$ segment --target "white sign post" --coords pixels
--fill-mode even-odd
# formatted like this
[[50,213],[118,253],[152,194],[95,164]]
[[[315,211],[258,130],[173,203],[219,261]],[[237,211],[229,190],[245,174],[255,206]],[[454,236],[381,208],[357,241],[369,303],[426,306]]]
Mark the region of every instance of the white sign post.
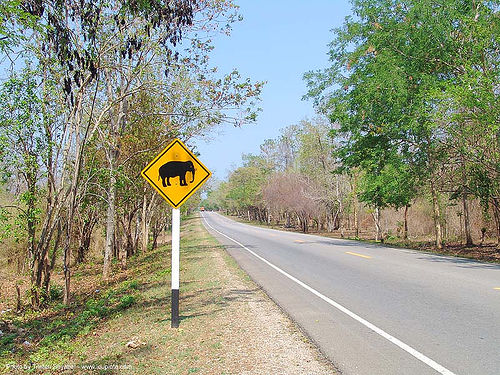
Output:
[[179,328],[179,268],[180,246],[180,208],[173,208],[172,211],[172,252],[171,259],[172,257],[171,276],[171,292],[172,290],[171,299],[171,328]]

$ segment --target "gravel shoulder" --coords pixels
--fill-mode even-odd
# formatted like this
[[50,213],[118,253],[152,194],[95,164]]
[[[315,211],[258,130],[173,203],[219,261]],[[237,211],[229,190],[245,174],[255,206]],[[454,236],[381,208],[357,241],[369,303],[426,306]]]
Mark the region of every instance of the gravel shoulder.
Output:
[[336,374],[335,370],[329,362],[287,316],[258,286],[239,270],[233,259],[221,250],[215,252],[215,260],[219,269],[228,286],[225,290],[225,300],[232,301],[225,313],[228,323],[224,328],[225,346],[232,349],[227,352],[226,363],[233,364],[227,370],[233,374]]

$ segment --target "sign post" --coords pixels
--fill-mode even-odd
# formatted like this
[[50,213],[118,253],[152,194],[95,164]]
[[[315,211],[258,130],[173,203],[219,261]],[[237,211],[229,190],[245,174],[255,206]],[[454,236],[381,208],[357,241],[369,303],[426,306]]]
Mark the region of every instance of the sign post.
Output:
[[179,291],[180,283],[179,279],[180,251],[180,206],[203,185],[212,174],[179,139],[175,139],[142,170],[141,174],[173,208],[172,211],[172,247],[171,288],[172,293],[171,304],[171,328],[178,328],[180,323],[179,316]]
[[171,301],[171,328],[179,328],[179,283],[180,249],[180,208],[172,208],[172,251],[171,260],[172,264],[171,269],[171,290],[172,294]]

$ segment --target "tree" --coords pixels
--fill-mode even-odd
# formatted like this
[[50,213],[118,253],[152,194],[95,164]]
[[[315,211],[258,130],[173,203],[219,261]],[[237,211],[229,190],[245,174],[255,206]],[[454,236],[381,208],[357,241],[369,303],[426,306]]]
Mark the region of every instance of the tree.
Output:
[[0,52],[1,52],[8,56],[14,52],[16,47],[21,43],[26,40],[26,36],[23,33],[23,29],[31,29],[37,31],[42,31],[43,27],[38,24],[38,17],[34,15],[25,7],[23,2],[19,0],[5,0],[0,3]]
[[[46,241],[45,225],[40,234],[41,238],[37,236],[38,225],[42,219],[42,200],[45,195],[49,202],[51,198],[51,176],[47,175],[52,163],[52,135],[53,125],[51,117],[48,113],[48,103],[44,103],[37,74],[28,63],[26,67],[20,75],[15,73],[2,86],[0,94],[0,120],[1,164],[4,180],[12,176],[17,177],[22,192],[18,197],[19,205],[15,207],[19,221],[27,236],[27,250],[29,258],[31,277],[31,298],[32,306],[36,308],[40,306],[44,292],[42,288],[42,274],[50,272],[47,260],[51,236]],[[46,191],[43,187],[43,180],[47,181]]]
[[298,139],[300,131],[300,125],[290,125],[280,130],[281,135],[276,139],[267,139],[260,147],[261,153],[275,170],[285,171],[296,167],[296,158],[300,141]]
[[[9,0],[0,4],[0,48],[5,54],[10,47],[32,57],[37,64],[37,81],[40,88],[39,98],[43,109],[32,113],[48,115],[43,134],[46,138],[46,162],[37,173],[47,178],[46,202],[35,242],[42,252],[62,247],[65,280],[64,303],[70,303],[72,249],[75,245],[76,221],[84,224],[78,237],[81,260],[93,226],[96,209],[101,210],[99,203],[91,200],[104,195],[94,186],[107,184],[104,202],[109,209],[109,239],[116,226],[116,206],[111,198],[126,174],[120,175],[135,155],[123,153],[124,139],[135,125],[129,122],[139,117],[146,119],[154,117],[154,124],[165,124],[167,117],[171,126],[161,133],[162,139],[156,143],[144,142],[132,152],[143,155],[156,152],[175,135],[185,139],[202,134],[213,126],[224,122],[239,123],[255,120],[256,111],[252,100],[260,94],[261,84],[242,79],[236,71],[220,78],[214,69],[209,68],[205,53],[212,49],[209,41],[194,37],[195,33],[210,30],[222,20],[227,21],[215,29],[227,32],[230,24],[236,18],[232,1],[208,2],[191,0],[167,1],[69,1],[31,0],[20,2]],[[128,239],[132,230],[135,244],[138,230],[130,220],[138,218],[137,202],[145,203],[144,224],[151,220],[151,209],[154,200],[139,186],[126,192],[137,194],[126,202],[132,205],[136,216],[122,220],[121,230]],[[148,107],[136,105],[142,90],[161,100],[150,100]],[[182,34],[190,32],[192,45],[183,55],[186,45],[180,45]],[[106,160],[107,177],[101,174]],[[14,100],[15,96],[10,91],[8,100]],[[44,260],[45,266],[55,262]],[[88,151],[96,151],[97,158]]]
[[248,220],[252,220],[267,221],[267,216],[264,203],[262,199],[262,189],[270,177],[271,171],[267,160],[259,156],[248,154],[241,157],[244,161],[244,165],[238,168],[231,173],[228,179],[227,185],[222,185],[226,192],[226,198],[229,208],[234,211],[239,215],[246,214]]
[[[448,148],[440,111],[443,95],[449,99],[449,88],[463,80],[465,60],[478,67],[481,55],[498,61],[497,49],[494,35],[499,28],[485,28],[490,20],[496,25],[497,2],[458,2],[449,0],[431,1],[399,1],[395,2],[358,0],[353,2],[353,8],[356,18],[347,18],[344,26],[336,31],[336,38],[331,45],[330,58],[333,66],[323,71],[306,73],[305,77],[310,88],[308,96],[313,98],[319,110],[329,115],[332,122],[338,122],[341,128],[335,134],[341,141],[339,157],[344,166],[350,168],[360,165],[378,163],[380,171],[397,154],[417,181],[429,184],[434,211],[436,246],[442,247],[441,214],[439,204],[441,169],[446,164]],[[481,47],[469,50],[469,42],[464,44],[464,35],[475,34],[472,24],[482,24],[474,30],[481,29],[485,33],[481,38]],[[489,95],[487,101],[492,104],[494,95]],[[468,38],[471,43],[475,43],[474,38]],[[482,47],[485,53],[478,53]]]
[[358,193],[361,201],[374,208],[373,216],[376,228],[376,240],[382,239],[382,229],[380,223],[381,215],[380,210],[387,207],[392,207],[397,209],[405,207],[404,228],[403,238],[407,239],[407,209],[416,194],[416,188],[415,177],[408,168],[409,167],[396,156],[391,160],[386,162],[384,166],[379,170],[367,170],[361,176]]
[[308,232],[310,218],[318,216],[319,210],[318,204],[313,197],[312,190],[314,190],[307,178],[299,173],[290,171],[286,172],[279,172],[273,175],[269,182],[264,186],[263,195],[265,201],[273,213],[277,216],[285,215],[286,221],[286,227],[292,226],[292,221],[297,219],[300,228],[304,233]]
[[342,217],[345,208],[348,203],[349,186],[345,175],[341,173],[334,173],[336,166],[332,151],[335,147],[335,143],[333,138],[329,137],[331,126],[322,118],[317,118],[311,121],[307,120],[301,121],[298,139],[298,147],[297,158],[298,170],[302,175],[307,176],[309,180],[315,188],[311,193],[320,206],[324,207],[326,212],[325,219],[328,232],[329,231],[341,229],[342,223]]
[[452,35],[455,49],[451,55],[450,62],[452,68],[444,90],[436,94],[437,111],[446,135],[446,144],[452,151],[457,162],[456,194],[461,196],[464,207],[465,227],[467,236],[466,243],[471,244],[472,240],[467,225],[467,196],[472,195],[480,199],[486,213],[490,206],[494,214],[497,232],[497,244],[500,249],[500,217],[499,204],[500,189],[499,185],[500,173],[500,134],[498,130],[500,125],[499,109],[500,104],[498,86],[500,75],[500,59],[498,53],[500,46],[500,38],[499,1],[488,2],[478,1],[464,4],[453,14],[454,18],[455,31]]

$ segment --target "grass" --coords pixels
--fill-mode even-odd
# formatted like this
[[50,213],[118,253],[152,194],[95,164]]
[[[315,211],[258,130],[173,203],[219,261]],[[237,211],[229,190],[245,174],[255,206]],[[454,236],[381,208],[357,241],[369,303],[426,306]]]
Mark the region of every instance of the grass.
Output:
[[[66,309],[59,303],[55,303],[47,310],[40,312],[27,312],[19,316],[9,315],[9,333],[4,332],[0,339],[0,371],[7,373],[16,370],[33,373],[41,369],[64,371],[64,366],[68,367],[68,373],[88,373],[89,369],[94,373],[169,374],[201,373],[207,366],[207,361],[221,359],[226,349],[216,331],[223,318],[221,314],[226,303],[223,296],[224,283],[219,276],[220,269],[214,266],[214,251],[221,251],[220,245],[202,229],[198,219],[188,218],[182,222],[181,255],[181,329],[175,330],[170,329],[170,247],[164,247],[130,258],[126,275],[117,275],[116,281],[106,286],[98,284],[91,295],[77,295],[71,309]],[[74,288],[78,291],[78,282],[96,272],[91,267],[77,270]],[[139,343],[137,349],[130,349],[126,345],[130,341]],[[225,254],[225,259],[236,273],[236,266]],[[58,298],[60,290],[54,289],[54,298]],[[119,282],[124,276],[128,279]]]
[[88,298],[83,305],[75,305],[73,309],[67,309],[61,304],[53,304],[49,309],[39,312],[29,311],[19,316],[13,316],[9,326],[12,333],[3,335],[0,340],[0,369],[6,370],[9,365],[14,365],[34,363],[50,368],[61,365],[71,353],[76,350],[73,340],[78,337],[87,335],[102,322],[114,318],[137,302],[137,294],[136,290],[139,284],[137,280],[130,280],[96,293],[95,297]]

